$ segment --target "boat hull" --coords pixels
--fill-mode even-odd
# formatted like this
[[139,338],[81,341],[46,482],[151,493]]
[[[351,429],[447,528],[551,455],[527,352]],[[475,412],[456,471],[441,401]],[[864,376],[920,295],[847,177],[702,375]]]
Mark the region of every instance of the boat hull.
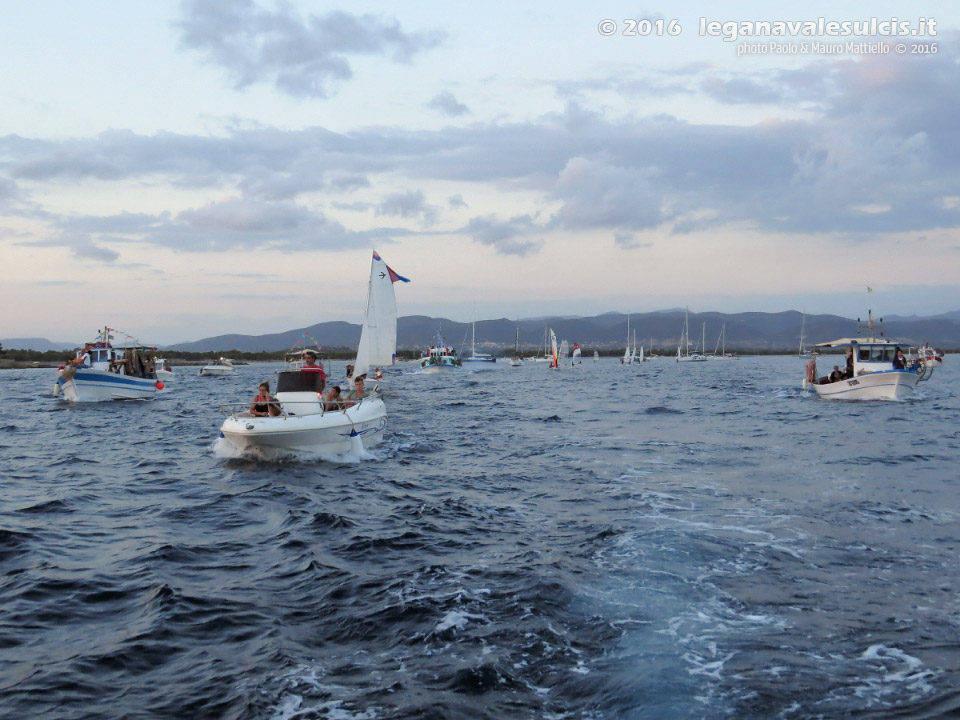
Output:
[[242,452],[299,451],[338,454],[349,453],[353,446],[351,435],[355,430],[365,450],[381,442],[386,423],[386,410],[383,401],[377,398],[370,398],[346,410],[304,415],[286,415],[278,417],[253,417],[241,415],[232,415],[225,420],[221,427],[221,436],[233,446]]
[[812,385],[818,396],[825,399],[846,400],[902,400],[912,395],[919,379],[915,372],[904,370],[892,370],[865,374],[852,378],[822,385],[818,384]]
[[97,402],[130,399],[150,399],[157,395],[157,379],[132,377],[97,369],[80,369],[71,377],[66,377],[62,371],[58,373],[55,392],[68,402]]

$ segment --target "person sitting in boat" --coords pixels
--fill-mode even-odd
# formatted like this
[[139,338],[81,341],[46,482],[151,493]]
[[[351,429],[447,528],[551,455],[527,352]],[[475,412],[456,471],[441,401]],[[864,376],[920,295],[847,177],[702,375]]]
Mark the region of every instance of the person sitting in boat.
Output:
[[343,403],[343,399],[341,396],[341,390],[340,386],[334,386],[323,395],[324,405],[324,410],[338,410],[342,409]]
[[898,345],[895,349],[895,355],[893,361],[893,368],[895,369],[902,370],[906,369],[907,363],[906,359],[900,347]]
[[829,377],[830,382],[836,382],[844,379],[844,374],[839,368],[839,366],[835,365]]
[[281,413],[278,402],[275,397],[271,396],[269,382],[265,381],[259,385],[259,391],[253,400],[250,407],[250,414],[254,416],[266,416],[273,417],[280,416]]
[[320,374],[321,384],[320,391],[322,392],[325,386],[325,382],[326,376],[322,366],[317,364],[317,356],[315,352],[307,350],[304,354],[304,365],[299,369],[303,372],[319,372]]
[[353,375],[354,371],[354,365],[347,364],[346,369],[346,377],[348,382],[352,382]]
[[345,408],[354,407],[365,395],[365,375],[359,375],[354,382],[354,388],[347,396],[347,401],[344,405]]
[[384,377],[383,376],[382,370],[378,367],[379,368],[375,368],[374,375],[374,379],[376,380],[380,380]]

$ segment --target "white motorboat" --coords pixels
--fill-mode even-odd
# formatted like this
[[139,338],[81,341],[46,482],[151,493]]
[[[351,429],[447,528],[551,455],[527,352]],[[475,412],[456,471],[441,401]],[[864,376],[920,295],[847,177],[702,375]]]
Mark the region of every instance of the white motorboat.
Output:
[[153,358],[157,378],[162,381],[165,385],[169,385],[174,380],[174,371],[169,361],[163,358],[157,358]]
[[156,375],[152,354],[156,349],[138,343],[113,346],[112,328],[104,328],[96,341],[79,350],[75,360],[58,369],[53,395],[70,402],[94,402],[123,399],[147,399],[155,397],[158,391],[163,389],[164,384]]
[[320,373],[296,371],[278,372],[276,397],[281,411],[280,416],[251,416],[245,412],[249,407],[249,403],[221,407],[229,415],[220,427],[221,436],[235,448],[269,458],[271,454],[298,451],[343,454],[359,448],[367,449],[380,443],[386,426],[386,409],[384,403],[375,390],[350,407],[333,406],[328,408],[320,395]]
[[807,361],[803,386],[814,389],[820,398],[846,400],[901,400],[911,396],[922,376],[918,373],[922,363],[915,362],[903,368],[895,367],[896,350],[900,349],[898,344],[882,337],[878,338],[873,334],[873,322],[872,313],[868,313],[868,337],[844,338],[815,345],[816,349],[847,348],[845,365],[847,372],[843,378],[831,381],[829,377],[818,377],[815,356]]
[[440,331],[437,331],[436,343],[427,350],[421,352],[420,365],[422,373],[437,373],[462,368],[462,363],[454,348],[446,345]]
[[[276,401],[280,414],[275,416],[252,416],[248,413],[249,403],[222,406],[229,415],[221,426],[221,436],[236,449],[266,457],[279,453],[298,451],[339,454],[371,448],[381,442],[386,423],[386,407],[376,388],[359,396],[355,390],[339,401],[326,401],[321,395],[322,382],[321,373],[301,370],[288,370],[278,373]],[[355,378],[367,374],[369,362],[381,362],[381,353],[396,354],[396,304],[392,284],[397,280],[407,281],[386,266],[378,254],[374,252],[364,321],[355,369]]]
[[219,376],[235,374],[236,370],[231,360],[222,357],[201,368],[199,374],[202,376]]

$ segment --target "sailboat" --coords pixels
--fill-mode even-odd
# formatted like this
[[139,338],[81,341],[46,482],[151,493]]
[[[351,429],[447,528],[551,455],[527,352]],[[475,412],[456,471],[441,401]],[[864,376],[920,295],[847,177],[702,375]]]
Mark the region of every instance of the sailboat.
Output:
[[559,369],[559,355],[556,336],[553,330],[551,328],[549,332],[551,348],[551,362],[549,368],[552,369]]
[[549,362],[551,359],[548,353],[549,343],[549,329],[545,327],[544,334],[544,338],[540,348],[538,348],[537,354],[526,359],[535,362]]
[[593,358],[595,363],[599,361],[599,352],[595,350]]
[[516,328],[516,334],[515,351],[513,356],[509,363],[510,367],[515,367],[522,366],[523,362],[519,352],[519,323]]
[[798,353],[798,357],[811,356],[811,352],[809,349],[805,350],[804,348],[805,334],[805,310],[802,315],[801,329],[800,334],[800,340]]
[[367,310],[361,332],[353,374],[354,378],[367,375],[371,366],[378,367],[396,364],[397,310],[393,284],[398,280],[405,282],[410,282],[387,267],[378,254],[374,251],[368,293]]
[[711,357],[711,359],[722,359],[720,360],[739,359],[739,356],[734,354],[727,354],[725,351],[725,321],[722,325],[721,332],[716,345],[714,353]]
[[571,359],[571,365],[577,365],[582,363],[581,357],[582,353],[579,343],[574,343],[572,356]]
[[[699,362],[707,360],[706,356],[698,352],[690,353],[690,347],[689,334],[688,311],[685,311],[685,321],[677,351],[677,362]],[[686,355],[681,351],[685,343],[686,345]],[[705,336],[705,323],[704,325],[704,338]]]
[[[221,436],[231,445],[243,451],[265,456],[280,452],[302,451],[340,454],[372,447],[381,441],[386,422],[385,404],[375,388],[345,404],[328,402],[321,397],[322,382],[320,373],[289,370],[278,373],[276,400],[281,412],[279,416],[252,416],[246,411],[250,403],[235,404],[220,430]],[[397,310],[393,285],[397,281],[410,282],[390,269],[374,250],[369,281],[367,304],[355,368],[355,378],[366,374],[371,364],[389,364],[395,356]]]
[[471,344],[469,356],[462,356],[462,362],[484,362],[491,363],[496,362],[496,358],[489,354],[476,352],[475,337],[475,322],[471,322]]
[[630,365],[633,361],[633,351],[630,345],[630,316],[628,313],[627,318],[627,332],[625,352],[621,360],[621,364]]

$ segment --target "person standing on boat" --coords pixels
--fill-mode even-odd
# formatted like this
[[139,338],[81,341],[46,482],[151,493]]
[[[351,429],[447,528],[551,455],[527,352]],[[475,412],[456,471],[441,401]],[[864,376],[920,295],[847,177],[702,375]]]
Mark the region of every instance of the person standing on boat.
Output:
[[304,354],[304,365],[300,368],[301,372],[318,372],[320,375],[320,392],[323,392],[325,385],[326,376],[322,366],[317,364],[317,355],[312,351],[306,351]]
[[845,378],[852,378],[854,375],[854,348],[849,348],[846,355],[846,359]]
[[895,369],[902,370],[906,369],[906,359],[900,347],[898,345],[895,349],[895,355],[893,361],[893,368]]

